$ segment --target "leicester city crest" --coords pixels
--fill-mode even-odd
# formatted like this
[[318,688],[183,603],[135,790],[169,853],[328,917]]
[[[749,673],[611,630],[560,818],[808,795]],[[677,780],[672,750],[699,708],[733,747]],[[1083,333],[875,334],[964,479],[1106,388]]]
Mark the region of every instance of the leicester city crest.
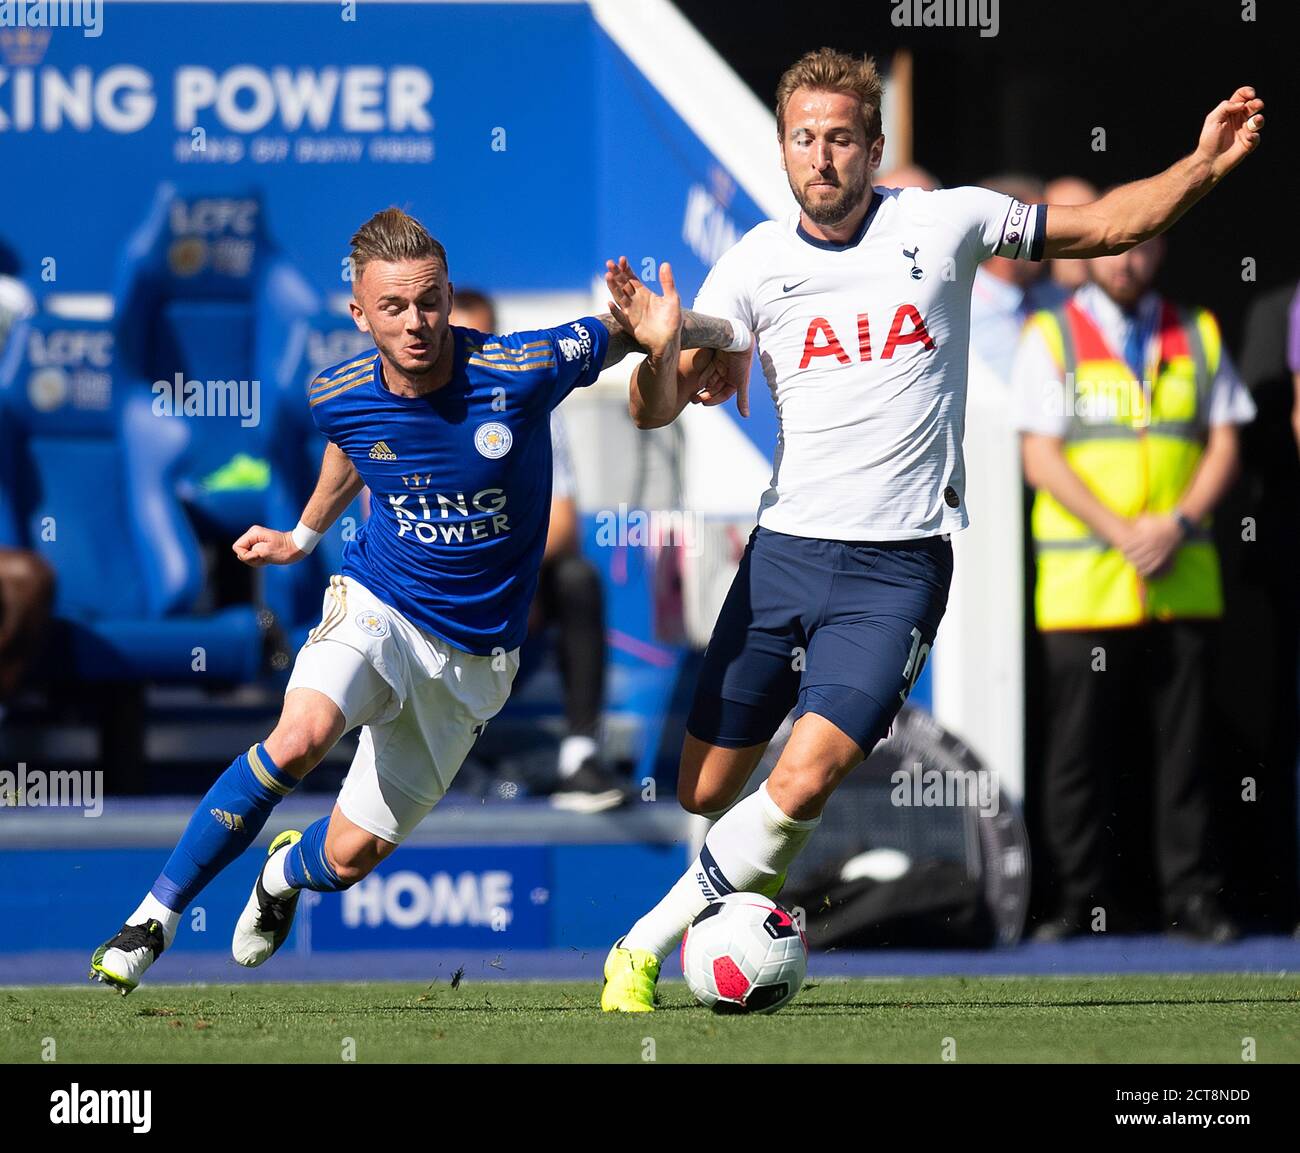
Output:
[[389,627],[387,619],[381,614],[368,610],[364,610],[355,617],[356,625],[371,636],[380,637],[387,635]]
[[509,428],[501,422],[488,422],[478,427],[475,436],[475,446],[481,455],[490,459],[498,459],[507,454],[512,446],[513,437]]

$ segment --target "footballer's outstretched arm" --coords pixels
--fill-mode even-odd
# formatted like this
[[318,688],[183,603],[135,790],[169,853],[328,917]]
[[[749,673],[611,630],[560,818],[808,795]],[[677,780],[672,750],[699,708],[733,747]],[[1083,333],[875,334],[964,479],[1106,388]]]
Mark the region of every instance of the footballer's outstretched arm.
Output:
[[1258,147],[1265,118],[1261,115],[1264,105],[1251,87],[1241,87],[1206,116],[1196,150],[1156,176],[1122,185],[1092,203],[1074,206],[1048,205],[1044,258],[1092,257],[1120,253],[1164,231]]
[[613,299],[611,305],[612,312],[597,317],[605,324],[610,336],[603,368],[615,364],[630,352],[642,352],[659,358],[676,328],[682,349],[724,349],[737,346],[735,326],[729,320],[681,308],[670,263],[661,263],[659,275],[665,291],[660,297],[645,286],[631,269],[625,256],[617,262],[607,261],[606,281]]
[[[739,337],[731,320],[682,309],[670,264],[661,264],[659,274],[663,295],[656,294],[642,283],[623,256],[618,262],[607,261],[606,281],[612,297],[611,307],[624,339],[649,355],[634,371],[629,388],[629,412],[638,429],[659,428],[672,422],[690,402],[716,404],[739,392],[738,403],[742,415],[747,415],[747,384],[752,341],[747,332]],[[732,355],[719,351],[737,347],[738,342],[747,345],[743,353]],[[743,358],[743,373],[738,364]]]
[[[364,486],[364,482],[348,456],[331,441],[326,446],[316,487],[301,517],[301,524],[317,537],[328,529]],[[242,535],[232,547],[239,561],[254,567],[270,564],[289,564],[301,559],[311,548],[301,548],[292,531],[278,531],[255,525]]]

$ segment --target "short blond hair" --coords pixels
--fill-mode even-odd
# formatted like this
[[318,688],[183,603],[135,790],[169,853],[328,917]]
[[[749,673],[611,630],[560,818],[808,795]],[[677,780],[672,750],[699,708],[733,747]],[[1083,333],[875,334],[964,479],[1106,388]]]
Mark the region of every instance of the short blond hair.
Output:
[[429,233],[419,221],[399,208],[394,206],[378,212],[362,225],[352,237],[350,259],[354,281],[359,279],[364,268],[370,261],[395,262],[435,258],[440,261],[445,272],[448,268],[445,247]]
[[776,93],[776,113],[779,137],[785,138],[785,111],[791,95],[799,88],[842,93],[854,96],[858,99],[868,143],[881,135],[881,108],[883,86],[874,61],[870,56],[860,59],[827,47],[805,54],[781,76]]

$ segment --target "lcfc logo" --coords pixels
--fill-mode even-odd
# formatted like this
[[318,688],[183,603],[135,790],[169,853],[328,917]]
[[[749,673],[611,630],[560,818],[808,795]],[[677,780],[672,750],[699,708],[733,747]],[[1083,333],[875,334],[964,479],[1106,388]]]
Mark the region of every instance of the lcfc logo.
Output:
[[382,637],[388,634],[388,623],[385,617],[372,611],[363,611],[355,617],[355,624],[364,631],[374,637]]
[[478,452],[487,459],[498,459],[509,453],[513,440],[512,434],[507,426],[499,422],[489,422],[480,426],[475,435],[475,445]]

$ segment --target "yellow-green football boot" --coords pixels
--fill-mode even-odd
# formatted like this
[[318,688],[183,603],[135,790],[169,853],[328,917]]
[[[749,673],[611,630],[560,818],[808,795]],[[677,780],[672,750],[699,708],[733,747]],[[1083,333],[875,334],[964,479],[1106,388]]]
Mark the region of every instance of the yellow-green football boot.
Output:
[[621,937],[608,954],[604,967],[605,982],[601,998],[601,1008],[607,1012],[651,1012],[655,1010],[656,986],[660,969],[660,960],[651,951],[623,948]]

